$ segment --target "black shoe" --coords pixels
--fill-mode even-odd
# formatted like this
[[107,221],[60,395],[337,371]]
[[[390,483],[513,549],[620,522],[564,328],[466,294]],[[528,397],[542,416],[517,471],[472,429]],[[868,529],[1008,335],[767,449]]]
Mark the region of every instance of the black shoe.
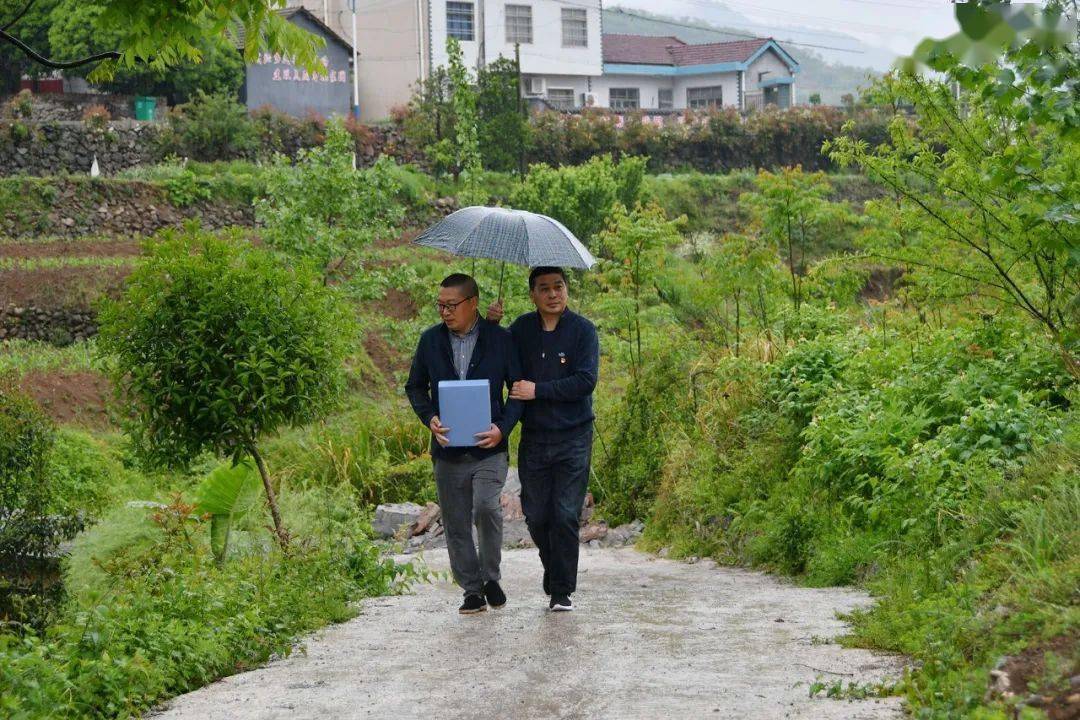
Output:
[[573,605],[569,595],[563,594],[556,594],[551,597],[549,605],[549,610],[557,612],[573,611]]
[[459,614],[475,614],[486,610],[487,606],[483,596],[476,594],[471,594],[466,596],[464,602],[459,609]]
[[496,581],[488,581],[484,587],[484,595],[488,605],[492,608],[500,608],[506,604],[507,598],[504,592]]

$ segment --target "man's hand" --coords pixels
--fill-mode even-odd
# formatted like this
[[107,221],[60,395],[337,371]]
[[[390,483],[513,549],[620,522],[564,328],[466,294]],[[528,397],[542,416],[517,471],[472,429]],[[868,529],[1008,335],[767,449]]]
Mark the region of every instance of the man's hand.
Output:
[[509,394],[509,399],[526,401],[535,399],[535,382],[525,380],[521,380],[514,383]]
[[504,313],[503,305],[501,299],[490,304],[487,311],[486,319],[497,324],[501,323]]
[[475,436],[478,440],[477,447],[485,449],[492,448],[498,445],[502,439],[502,432],[495,424],[491,424],[489,430],[475,434]]
[[442,425],[438,415],[432,417],[429,427],[439,445],[446,448],[450,442],[447,434],[451,428]]

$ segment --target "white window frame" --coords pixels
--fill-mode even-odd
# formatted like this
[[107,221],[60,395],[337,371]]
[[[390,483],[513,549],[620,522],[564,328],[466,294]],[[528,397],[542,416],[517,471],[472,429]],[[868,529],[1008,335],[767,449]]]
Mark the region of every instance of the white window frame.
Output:
[[[674,110],[674,92],[672,88],[658,88],[657,100],[658,110]],[[664,93],[667,93],[667,99],[662,98]]]
[[[546,98],[552,106],[560,110],[573,110],[576,106],[576,94],[573,87],[547,87]],[[568,104],[564,106],[564,105],[552,102],[552,98],[551,95],[552,91],[567,93],[569,93]]]
[[[446,34],[448,38],[452,37],[464,42],[475,41],[476,33],[476,26],[475,3],[461,0],[446,0]],[[464,6],[468,6],[468,25],[467,30],[460,26],[455,28],[455,24],[460,24],[465,15]]]
[[[609,88],[609,107],[613,110],[633,110],[640,109],[640,88],[634,87],[623,87],[619,88]],[[626,93],[628,97],[623,97],[617,98],[613,97],[613,93]],[[629,97],[630,93],[633,97]]]
[[[707,109],[711,107],[719,108],[723,106],[723,85],[711,85],[713,86],[687,87],[687,108],[692,109]],[[707,93],[711,91],[715,91],[715,97],[708,97],[691,99],[691,93],[696,91]]]
[[506,43],[511,44],[533,44],[533,27],[532,6],[524,4],[505,4],[505,23]]
[[561,25],[562,47],[588,47],[588,14],[585,8],[569,8],[563,7],[561,11]]

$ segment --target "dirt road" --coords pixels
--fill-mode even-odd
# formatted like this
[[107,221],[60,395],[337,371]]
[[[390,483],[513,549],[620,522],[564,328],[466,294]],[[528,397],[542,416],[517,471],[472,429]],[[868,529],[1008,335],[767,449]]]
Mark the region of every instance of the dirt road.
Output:
[[[472,616],[458,616],[459,590],[446,581],[418,586],[414,594],[366,601],[361,615],[349,622],[328,628],[306,642],[307,651],[177,698],[155,717],[171,720],[341,718],[611,718],[615,719],[692,718],[900,718],[899,699],[850,701],[808,697],[812,681],[870,682],[899,675],[900,660],[863,651],[843,649],[827,640],[844,630],[834,615],[869,602],[864,595],[847,589],[801,589],[767,575],[701,563],[692,564],[653,558],[630,549],[583,549],[576,612],[549,614],[540,587],[540,566],[534,550],[505,551],[503,585],[510,599],[506,607]],[[445,550],[428,552],[425,559],[434,570],[447,568]]]

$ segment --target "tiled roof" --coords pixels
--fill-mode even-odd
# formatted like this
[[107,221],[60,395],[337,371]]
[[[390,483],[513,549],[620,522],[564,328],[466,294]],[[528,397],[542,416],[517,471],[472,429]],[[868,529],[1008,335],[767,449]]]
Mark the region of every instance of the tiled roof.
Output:
[[763,38],[703,44],[687,44],[671,36],[650,36],[617,34],[604,34],[603,39],[603,61],[607,63],[622,63],[687,66],[746,61],[765,44],[772,38]]
[[612,63],[626,63],[668,65],[674,64],[669,48],[686,46],[678,38],[671,36],[651,36],[620,34],[604,34],[602,40],[603,62]]

